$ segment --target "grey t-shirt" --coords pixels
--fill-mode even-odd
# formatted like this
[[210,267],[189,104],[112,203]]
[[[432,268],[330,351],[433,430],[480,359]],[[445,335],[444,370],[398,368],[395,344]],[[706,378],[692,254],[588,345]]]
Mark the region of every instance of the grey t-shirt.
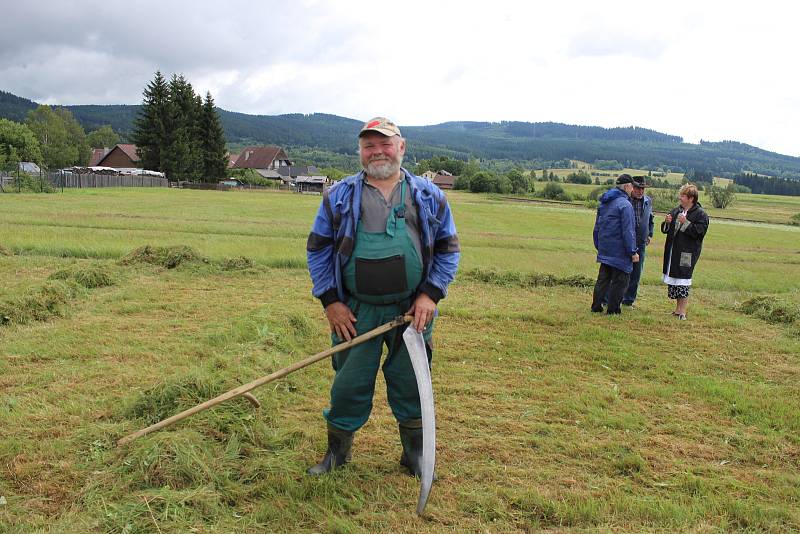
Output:
[[[364,180],[363,184],[361,202],[361,221],[364,231],[372,233],[385,232],[387,220],[393,207],[399,202],[401,187],[401,182],[398,181],[393,190],[388,201],[384,197],[381,191]],[[410,186],[406,182],[404,203],[405,209],[406,228],[421,262],[422,258],[420,233],[418,216],[411,193]]]

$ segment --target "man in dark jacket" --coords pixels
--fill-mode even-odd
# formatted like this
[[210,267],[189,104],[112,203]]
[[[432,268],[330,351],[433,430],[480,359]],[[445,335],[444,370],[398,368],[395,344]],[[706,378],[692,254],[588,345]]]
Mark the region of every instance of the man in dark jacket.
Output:
[[633,181],[630,175],[622,174],[617,179],[616,186],[601,196],[593,233],[594,245],[597,251],[597,260],[600,264],[599,272],[594,291],[591,308],[592,312],[602,312],[604,296],[608,299],[607,314],[621,314],[620,306],[634,263],[639,261],[638,251],[636,243],[634,213],[629,198],[633,188]]
[[630,199],[634,213],[636,242],[640,261],[634,262],[626,291],[622,300],[623,305],[632,306],[636,298],[639,284],[644,265],[646,248],[650,243],[654,233],[654,219],[651,200],[645,193],[646,182],[644,176],[634,176],[632,180],[633,186]]

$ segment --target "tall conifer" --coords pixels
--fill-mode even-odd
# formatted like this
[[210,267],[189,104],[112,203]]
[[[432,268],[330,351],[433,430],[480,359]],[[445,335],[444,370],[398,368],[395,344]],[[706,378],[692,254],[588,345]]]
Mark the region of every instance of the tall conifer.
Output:
[[214,104],[211,93],[207,92],[201,115],[201,138],[203,154],[204,181],[217,181],[225,178],[227,169],[228,161],[224,130]]
[[161,72],[157,71],[154,78],[144,90],[142,106],[134,124],[134,128],[131,139],[136,144],[143,168],[154,170],[163,170],[164,151],[168,143],[165,121],[168,115],[169,99],[167,83]]

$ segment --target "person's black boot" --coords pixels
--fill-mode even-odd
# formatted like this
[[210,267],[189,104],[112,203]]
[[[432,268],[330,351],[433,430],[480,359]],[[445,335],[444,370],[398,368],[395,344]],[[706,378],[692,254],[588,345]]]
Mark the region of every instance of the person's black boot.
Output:
[[333,426],[329,423],[327,426],[328,432],[328,449],[323,459],[317,464],[306,471],[310,475],[317,476],[328,472],[341,466],[350,461],[351,457],[351,449],[353,441],[354,433],[342,430]]
[[400,464],[406,467],[411,475],[417,477],[421,477],[422,471],[423,436],[422,419],[416,419],[399,424],[399,430],[403,451],[400,461]]

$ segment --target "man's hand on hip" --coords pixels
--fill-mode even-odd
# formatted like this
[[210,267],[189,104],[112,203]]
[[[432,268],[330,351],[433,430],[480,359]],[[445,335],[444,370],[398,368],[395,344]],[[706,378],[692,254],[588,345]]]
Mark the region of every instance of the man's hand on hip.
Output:
[[357,320],[348,306],[341,302],[335,302],[325,307],[325,313],[330,324],[331,332],[336,334],[339,338],[345,341],[349,341],[356,336],[356,331],[354,324]]
[[406,314],[414,315],[413,327],[419,332],[422,332],[429,323],[433,320],[436,308],[436,303],[426,294],[420,293]]

